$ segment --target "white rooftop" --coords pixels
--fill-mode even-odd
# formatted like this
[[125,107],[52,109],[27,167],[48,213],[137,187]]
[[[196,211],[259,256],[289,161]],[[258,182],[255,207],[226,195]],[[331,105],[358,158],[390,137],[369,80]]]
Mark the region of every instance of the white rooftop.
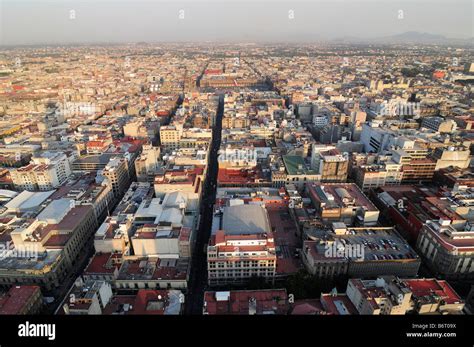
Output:
[[0,196],[10,198],[12,198],[18,195],[18,192],[9,190],[1,189],[0,190]]
[[271,231],[267,213],[264,207],[253,205],[236,205],[234,206],[229,206],[224,208],[223,219],[223,228],[226,233],[237,234],[252,234],[265,233]]
[[56,200],[52,201],[37,217],[38,220],[46,222],[50,224],[58,224],[65,217],[72,207],[71,203],[72,199],[63,198]]
[[22,212],[30,210],[35,209],[39,206],[54,193],[54,191],[38,192],[23,191],[6,204],[5,203],[5,207],[10,211],[15,212]]

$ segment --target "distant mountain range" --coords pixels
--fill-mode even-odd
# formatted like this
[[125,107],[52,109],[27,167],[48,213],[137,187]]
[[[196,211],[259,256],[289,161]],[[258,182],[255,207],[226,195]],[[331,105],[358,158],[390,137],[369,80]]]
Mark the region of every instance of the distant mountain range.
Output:
[[466,39],[452,38],[448,38],[445,36],[436,34],[424,33],[413,31],[407,32],[390,36],[378,38],[376,41],[383,41],[397,43],[422,43],[443,44],[456,43],[463,44],[473,43],[473,38]]
[[440,44],[447,45],[451,44],[456,45],[474,45],[474,37],[466,39],[454,38],[449,38],[445,36],[436,34],[425,33],[423,32],[410,31],[402,33],[388,36],[379,37],[362,39],[360,38],[350,37],[350,36],[337,39],[334,41],[345,42],[374,43],[383,44],[381,43],[392,44],[402,44],[406,43],[417,44]]
[[[458,38],[450,38],[442,35],[415,31],[408,31],[402,33],[384,36],[366,37],[360,37],[348,35],[339,37],[329,36],[313,32],[301,33],[287,33],[282,32],[278,38],[269,40],[265,36],[258,33],[254,36],[247,34],[238,37],[234,37],[223,35],[212,40],[208,41],[184,41],[180,40],[176,41],[142,41],[135,44],[142,45],[165,42],[171,43],[190,42],[204,43],[209,42],[224,43],[240,43],[244,42],[261,43],[293,44],[304,43],[316,43],[357,44],[367,45],[368,44],[382,45],[401,44],[421,44],[466,47],[464,46],[474,47],[474,37],[464,39]],[[0,47],[5,49],[24,46],[41,47],[50,45],[55,46],[105,45],[117,45],[130,42],[118,42],[101,43],[97,42],[69,43],[45,43],[17,45],[5,45],[0,42]]]

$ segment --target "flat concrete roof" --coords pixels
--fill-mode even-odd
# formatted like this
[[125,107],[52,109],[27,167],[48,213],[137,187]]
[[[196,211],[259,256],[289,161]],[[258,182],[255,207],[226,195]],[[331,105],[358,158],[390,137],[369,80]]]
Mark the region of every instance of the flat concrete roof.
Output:
[[229,206],[224,208],[223,217],[223,228],[227,234],[248,234],[265,233],[271,230],[266,210],[262,207],[257,205],[238,205],[234,206]]
[[36,208],[40,205],[56,191],[36,192],[31,192],[25,190],[19,194],[4,206],[10,210],[15,211],[17,210],[21,212]]
[[71,203],[72,199],[63,198],[56,200],[52,201],[37,217],[38,220],[47,222],[50,224],[59,224],[62,220],[71,209]]

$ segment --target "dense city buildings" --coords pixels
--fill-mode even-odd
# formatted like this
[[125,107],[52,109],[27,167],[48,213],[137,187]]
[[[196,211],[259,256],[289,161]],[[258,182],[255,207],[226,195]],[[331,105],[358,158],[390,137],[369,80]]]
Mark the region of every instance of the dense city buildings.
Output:
[[350,279],[347,288],[347,295],[360,314],[369,315],[402,315],[412,311],[418,314],[461,314],[464,307],[464,303],[447,282],[434,279],[402,279],[394,277],[379,277],[375,280],[370,280]]
[[472,48],[439,49],[429,45],[397,46],[326,44],[142,44],[119,45],[8,49],[0,51],[0,262],[0,314],[54,313],[60,315],[176,315],[180,314],[235,315],[358,315],[463,314],[472,312],[472,296],[469,292],[474,272],[473,125]]

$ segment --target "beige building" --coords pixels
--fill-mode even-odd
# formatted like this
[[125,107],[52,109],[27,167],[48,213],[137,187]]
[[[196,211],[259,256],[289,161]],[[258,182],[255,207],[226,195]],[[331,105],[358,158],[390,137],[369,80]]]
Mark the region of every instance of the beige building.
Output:
[[103,176],[107,178],[112,186],[112,190],[115,198],[120,199],[127,189],[130,181],[129,173],[128,168],[128,161],[124,158],[116,157],[111,159],[102,172]]
[[139,157],[135,160],[135,169],[138,182],[153,182],[155,175],[160,167],[160,153],[161,155],[160,147],[155,147],[150,144],[143,146],[142,152]]
[[0,259],[0,286],[9,286],[19,284],[36,284],[47,290],[51,290],[60,287],[73,270],[74,265],[85,253],[84,248],[97,227],[97,222],[92,206],[75,206],[73,199],[59,199],[51,202],[38,216],[32,223],[17,228],[11,232],[11,238],[15,249],[22,252],[23,256],[13,258],[6,256]]
[[342,155],[337,149],[333,149],[325,152],[320,153],[319,173],[321,176],[321,182],[344,182],[347,180],[349,163],[348,158]]
[[427,221],[422,228],[417,241],[417,249],[424,258],[426,263],[434,273],[447,279],[454,279],[461,280],[474,278],[474,232],[472,227],[469,223],[464,230],[458,230],[454,228],[448,220],[440,220],[438,221]]
[[238,117],[230,115],[231,116],[224,116],[222,120],[222,128],[225,129],[244,128],[248,128],[250,125],[250,120],[248,117],[244,116]]
[[156,176],[154,181],[155,197],[162,197],[167,193],[179,192],[184,194],[188,199],[199,200],[202,189],[202,185],[204,177],[204,168],[200,167],[188,168],[179,166],[174,168]]
[[342,222],[348,225],[352,225],[356,224],[360,225],[371,226],[376,225],[379,217],[379,211],[375,206],[354,183],[329,183],[325,184],[321,183],[306,183],[306,190],[318,214],[323,222]]
[[326,244],[315,241],[307,240],[303,243],[302,261],[309,273],[318,278],[332,278],[347,274],[349,264],[347,260],[341,257],[328,257],[324,256],[326,248]]
[[382,91],[386,89],[406,89],[409,87],[410,81],[408,80],[402,80],[394,82],[386,82],[382,80],[371,80],[369,86],[370,89],[374,89],[378,91]]
[[207,166],[208,160],[207,156],[209,151],[204,148],[180,148],[177,152],[176,150],[176,155],[169,157],[172,162],[176,165],[192,165],[203,166],[203,167]]
[[208,265],[208,277],[209,285],[219,285],[233,283],[244,283],[254,277],[261,277],[272,281],[275,275],[277,261],[273,236],[271,232],[267,234],[248,234],[242,235],[227,233],[223,230],[219,230],[215,236],[211,240],[207,249]]
[[63,311],[66,315],[98,315],[103,314],[103,310],[110,301],[113,295],[111,285],[105,281],[89,281],[85,282],[80,278],[78,278],[66,297],[65,301],[59,309]]
[[132,122],[128,123],[123,127],[124,135],[127,136],[138,139],[150,140],[154,140],[158,136],[160,127],[160,123],[157,121],[149,121],[139,120]]
[[401,171],[402,165],[391,161],[380,164],[361,165],[354,168],[353,171],[356,184],[365,192],[369,191],[370,189],[388,185],[398,185],[402,182],[403,172]]
[[449,167],[457,167],[461,169],[465,169],[469,167],[471,159],[469,148],[463,147],[456,147],[452,146],[447,148],[436,148],[433,153],[433,158],[437,160],[435,170],[437,170]]
[[392,276],[381,276],[374,280],[349,279],[347,287],[346,294],[359,313],[363,315],[403,315],[409,313],[415,313],[420,315],[427,314],[461,314],[464,308],[465,303],[460,297],[446,281],[431,278],[402,279]]
[[174,150],[178,148],[179,148],[179,144],[182,133],[182,129],[178,127],[169,125],[171,126],[162,126],[160,129],[160,143],[164,150]]
[[411,309],[411,292],[399,279],[392,277],[380,277],[375,280],[371,280],[349,279],[346,294],[361,315],[403,315]]
[[39,191],[44,191],[51,190],[63,184],[71,174],[71,169],[68,157],[63,153],[44,152],[41,156],[32,158],[32,162],[28,165],[20,168],[10,169],[10,175],[13,183],[16,189],[20,190]]
[[282,158],[281,164],[278,170],[273,170],[271,174],[272,174],[272,183],[276,186],[282,186],[286,184],[292,183],[299,188],[302,188],[306,182],[320,181],[321,177],[316,170],[314,170],[308,167],[303,158],[303,157],[295,155],[284,155]]
[[304,224],[303,231],[305,239],[302,251],[302,260],[308,272],[319,278],[332,278],[337,276],[346,275],[350,277],[372,277],[382,275],[390,275],[411,277],[417,274],[421,261],[414,251],[398,233],[392,227],[346,227],[344,223],[337,222],[332,224],[331,228],[319,225],[313,225],[309,223]]

